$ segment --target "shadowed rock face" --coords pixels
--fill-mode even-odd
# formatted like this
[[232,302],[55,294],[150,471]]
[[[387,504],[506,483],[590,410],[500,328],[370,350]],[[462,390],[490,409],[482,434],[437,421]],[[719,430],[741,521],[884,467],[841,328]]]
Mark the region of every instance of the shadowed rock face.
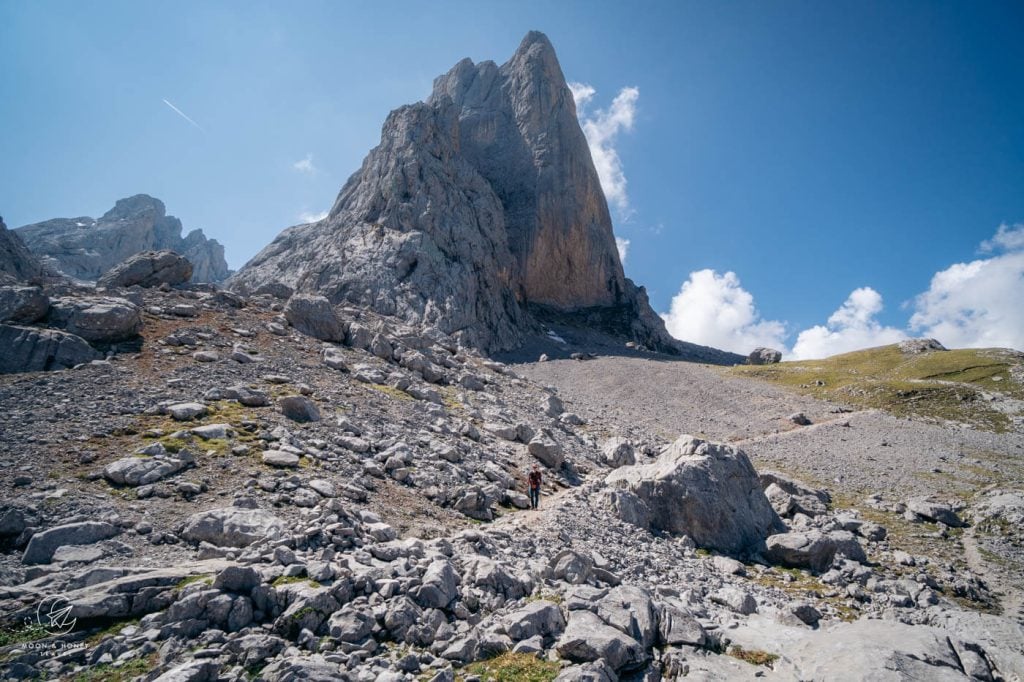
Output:
[[679,348],[649,306],[644,291],[623,276],[607,206],[570,93],[550,42],[542,33],[530,32],[507,64],[459,62],[449,73],[436,79],[429,101],[399,108],[388,115],[380,143],[343,187],[326,220],[287,229],[231,279],[231,286],[248,293],[277,281],[297,291],[322,294],[333,302],[361,305],[451,334],[463,343],[491,352],[514,348],[538,328],[530,306],[569,313],[609,308],[621,333],[658,350],[677,352]]
[[36,279],[43,275],[43,269],[40,263],[25,245],[17,234],[8,229],[0,218],[0,282],[5,280],[22,282]]
[[608,209],[584,134],[579,126],[574,101],[549,40],[540,32],[530,32],[510,60],[499,68],[490,60],[475,65],[467,58],[436,80],[429,102],[438,103],[450,98],[458,108],[460,153],[489,183],[503,204],[509,245],[515,258],[517,293],[521,300],[567,309],[623,303],[625,279],[616,248]]
[[192,282],[222,282],[230,274],[224,256],[224,248],[215,240],[207,239],[201,230],[193,230],[183,238],[181,220],[167,214],[163,201],[141,194],[116,201],[116,206],[98,219],[83,217],[67,219],[59,218],[17,228],[16,232],[31,250],[53,269],[77,280],[93,281],[129,257],[140,252],[155,250],[171,250],[182,255],[193,264]]

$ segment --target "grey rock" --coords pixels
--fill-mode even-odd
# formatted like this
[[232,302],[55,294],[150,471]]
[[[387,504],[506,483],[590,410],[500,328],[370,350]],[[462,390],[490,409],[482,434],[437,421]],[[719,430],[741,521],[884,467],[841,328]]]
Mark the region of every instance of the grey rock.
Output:
[[100,298],[94,297],[77,298],[60,297],[52,300],[48,320],[52,325],[91,342],[108,343],[122,341],[134,338],[142,331],[143,323],[140,308],[126,299],[111,297]]
[[215,682],[218,678],[221,666],[217,661],[209,660],[193,660],[178,665],[155,678],[154,682]]
[[619,677],[610,665],[602,659],[580,665],[573,665],[563,668],[553,682],[618,682]]
[[262,461],[267,465],[280,468],[294,468],[299,465],[300,457],[293,453],[274,450],[268,450],[262,453]]
[[166,408],[167,413],[176,421],[186,421],[202,417],[206,415],[208,411],[207,407],[201,403],[190,402],[186,403],[179,403],[171,405]]
[[695,617],[679,603],[671,601],[658,604],[658,641],[660,645],[667,646],[687,645],[697,647],[705,646],[707,640],[707,635],[705,629]]
[[0,217],[0,281],[6,280],[12,282],[33,282],[44,276],[44,269],[38,258],[32,253],[23,241],[21,236],[15,232],[8,229]]
[[646,653],[639,642],[601,620],[597,615],[585,610],[570,611],[568,623],[564,633],[558,641],[556,648],[561,657],[574,662],[604,661],[617,672],[641,667],[646,659]]
[[915,498],[907,502],[907,509],[914,514],[923,519],[934,522],[939,522],[951,527],[962,527],[966,525],[959,517],[949,504],[937,502],[924,498]]
[[90,544],[113,537],[119,533],[117,527],[105,522],[85,521],[87,522],[72,523],[54,527],[33,535],[22,557],[22,564],[36,564],[49,563],[57,549],[66,545],[81,545]]
[[758,347],[751,352],[747,357],[747,364],[754,365],[759,365],[774,364],[780,362],[782,357],[782,352],[774,349],[762,347]]
[[635,451],[631,442],[625,438],[619,437],[612,437],[605,441],[601,447],[601,452],[604,463],[611,468],[616,468],[635,464]]
[[399,317],[409,323],[450,334],[461,344],[493,352],[518,346],[527,334],[540,330],[523,303],[573,314],[581,309],[602,311],[616,333],[628,335],[648,347],[678,353],[681,346],[666,333],[663,322],[651,309],[645,291],[624,277],[607,206],[577,115],[573,99],[550,42],[542,33],[530,32],[507,64],[459,62],[449,73],[437,79],[429,101],[393,110],[384,125],[381,141],[344,186],[325,220],[288,228],[231,279],[231,287],[251,293],[273,283]]
[[757,602],[749,593],[741,589],[734,587],[728,586],[720,589],[711,595],[712,601],[726,606],[732,610],[743,615],[748,615],[757,611]]
[[688,436],[683,436],[663,451],[655,463],[616,469],[605,479],[610,486],[630,491],[643,501],[650,513],[650,526],[659,530],[688,535],[700,546],[726,553],[746,552],[760,545],[769,534],[782,528],[781,522],[762,492],[758,477],[746,454],[734,446],[709,442]]
[[45,317],[49,309],[50,303],[49,299],[40,288],[24,286],[1,286],[0,291],[0,322],[10,321],[16,323],[27,324],[35,322]]
[[450,562],[442,559],[432,562],[423,576],[422,583],[415,593],[414,598],[416,602],[425,608],[445,608],[458,597],[457,576]]
[[561,446],[549,438],[545,437],[537,437],[530,441],[528,445],[529,453],[547,467],[557,471],[562,465],[564,461],[564,454]]
[[328,299],[322,296],[296,294],[289,299],[284,310],[284,314],[289,323],[296,329],[304,334],[324,341],[341,342],[345,340],[346,332],[345,325],[339,317]]
[[151,484],[175,474],[189,467],[194,465],[194,458],[186,449],[174,454],[169,453],[150,456],[134,456],[122,458],[107,465],[103,470],[104,477],[118,485],[138,486]]
[[237,506],[210,510],[191,515],[186,521],[180,536],[191,542],[208,542],[219,547],[245,547],[257,541],[278,536],[287,526],[284,521],[267,511],[258,509],[244,509]]
[[369,611],[349,606],[347,606],[331,615],[328,622],[329,634],[338,641],[353,643],[362,641],[372,632],[375,622],[373,615]]
[[170,250],[183,255],[192,265],[192,282],[220,282],[229,275],[222,246],[214,240],[206,238],[201,230],[193,230],[183,238],[181,221],[167,214],[163,202],[146,195],[138,195],[117,201],[115,207],[98,219],[83,217],[68,219],[54,219],[18,228],[16,234],[22,238],[29,249],[57,271],[77,280],[95,281],[104,273],[136,253],[148,251]]
[[75,335],[59,331],[0,324],[0,374],[22,372],[45,371],[65,369],[103,358],[102,354],[95,350],[83,339]]
[[300,422],[314,422],[320,420],[320,414],[319,410],[314,402],[305,396],[286,396],[278,399],[278,406],[282,414],[293,421]]
[[174,286],[186,283],[191,279],[193,270],[192,264],[185,258],[171,250],[144,251],[130,256],[101,275],[97,281],[97,286],[110,288],[138,286],[145,287],[157,287],[164,284]]
[[898,347],[901,352],[907,354],[918,354],[935,351],[944,351],[948,350],[936,339],[928,338],[919,338],[917,339],[908,339],[899,343]]
[[803,532],[795,532],[773,535],[767,538],[765,556],[769,561],[789,567],[809,569],[818,572],[826,570],[831,564],[837,549],[835,541],[827,535],[817,530],[810,530]]
[[535,636],[548,637],[556,637],[563,632],[566,624],[560,608],[556,603],[542,599],[530,603],[523,607],[504,616],[505,629],[510,638],[514,641],[526,640]]

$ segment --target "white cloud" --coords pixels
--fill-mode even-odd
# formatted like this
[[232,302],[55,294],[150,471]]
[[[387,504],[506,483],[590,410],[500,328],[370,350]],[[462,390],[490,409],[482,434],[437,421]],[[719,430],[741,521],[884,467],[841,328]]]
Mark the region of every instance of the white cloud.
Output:
[[669,333],[678,339],[745,354],[760,346],[767,346],[785,351],[785,325],[777,321],[763,320],[755,307],[753,296],[743,288],[737,275],[731,271],[721,275],[709,268],[691,273],[679,292],[672,300],[669,312],[663,316]]
[[839,309],[830,316],[825,326],[819,325],[801,331],[793,348],[792,359],[817,359],[861,349],[895,343],[907,337],[900,329],[881,325],[875,317],[883,310],[883,297],[871,287],[862,287],[853,291]]
[[327,217],[329,211],[323,211],[318,213],[306,212],[299,213],[298,219],[303,223],[308,223],[317,222]]
[[1005,347],[1024,349],[1024,223],[1010,228],[1002,224],[993,238],[982,243],[981,248],[985,252],[1006,251],[990,258],[955,264],[933,276],[929,289],[914,299],[914,313],[910,320],[910,328],[920,335],[935,338],[948,347]]
[[615,237],[616,245],[620,258],[620,262],[624,264],[626,260],[631,241],[620,237]]
[[572,82],[567,84],[572,94],[577,110],[578,115],[582,116],[583,109],[596,93],[596,89],[587,84]]
[[1024,223],[1018,223],[1011,227],[1004,223],[999,226],[996,233],[991,240],[983,241],[980,246],[980,250],[987,253],[999,250],[1015,251],[1024,249]]
[[318,170],[313,163],[313,156],[311,153],[307,153],[307,155],[302,159],[292,164],[293,169],[302,173],[310,175],[315,175]]
[[586,107],[595,94],[595,89],[587,84],[570,82],[569,86],[576,103],[578,116],[590,149],[591,155],[607,200],[622,215],[629,216],[629,202],[627,192],[627,182],[618,153],[615,148],[616,139],[620,132],[632,130],[636,115],[639,90],[635,87],[625,87],[619,92],[608,109],[600,109],[590,113],[586,111]]

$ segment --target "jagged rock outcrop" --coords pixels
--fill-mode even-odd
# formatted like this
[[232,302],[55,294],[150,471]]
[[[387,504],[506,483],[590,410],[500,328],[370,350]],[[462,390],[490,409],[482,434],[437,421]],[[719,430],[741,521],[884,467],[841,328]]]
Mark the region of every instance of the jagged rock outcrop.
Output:
[[44,271],[38,259],[31,253],[17,233],[8,229],[0,217],[0,282],[22,282],[35,280],[42,276]]
[[148,287],[160,286],[164,284],[173,285],[183,284],[189,281],[193,272],[193,266],[187,259],[171,250],[145,251],[133,255],[109,270],[97,280],[97,285],[108,288],[137,286]]
[[54,270],[78,280],[93,281],[121,262],[140,252],[156,250],[171,250],[185,257],[193,265],[192,282],[221,282],[231,274],[224,258],[224,247],[215,240],[206,238],[201,229],[193,230],[183,237],[181,220],[166,214],[164,203],[143,193],[117,201],[115,206],[98,220],[88,217],[54,219],[17,228],[16,233],[33,253]]
[[94,349],[82,338],[73,334],[49,329],[39,329],[14,325],[0,324],[0,374],[40,371],[63,369],[102,358],[102,354]]
[[323,294],[333,303],[357,304],[456,336],[460,342],[489,351],[512,349],[536,329],[536,314],[562,313],[597,321],[604,327],[657,350],[678,352],[680,348],[651,309],[643,289],[624,277],[604,195],[576,114],[574,102],[550,42],[542,33],[530,32],[511,59],[500,67],[489,61],[474,65],[468,58],[436,80],[429,100],[392,111],[383,128],[381,141],[343,188],[325,220],[287,229],[231,279],[232,286],[249,293],[278,282],[298,292]]
[[654,463],[616,469],[605,480],[622,497],[613,503],[621,518],[629,522],[668,532],[688,535],[700,546],[727,553],[737,554],[757,549],[773,531],[783,530],[782,523],[763,494],[757,474],[745,453],[732,445],[710,442],[689,436],[682,436],[663,451]]

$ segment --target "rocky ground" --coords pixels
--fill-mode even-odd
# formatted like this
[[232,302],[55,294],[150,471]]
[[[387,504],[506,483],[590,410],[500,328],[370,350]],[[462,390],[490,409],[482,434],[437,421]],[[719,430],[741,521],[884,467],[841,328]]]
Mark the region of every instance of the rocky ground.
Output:
[[[11,337],[64,358],[41,336],[73,333],[91,344],[68,370],[0,375],[0,486],[5,491],[0,523],[1,676],[5,679],[154,680],[750,679],[1021,679],[1024,674],[1024,627],[1015,578],[1022,574],[1022,433],[998,434],[926,424],[812,399],[709,367],[642,353],[506,365],[457,347],[441,334],[422,333],[357,309],[334,309],[318,297],[237,296],[205,287],[134,289],[123,291],[51,290],[46,318],[11,327]],[[536,462],[546,477],[540,511],[526,510],[525,471]]]

